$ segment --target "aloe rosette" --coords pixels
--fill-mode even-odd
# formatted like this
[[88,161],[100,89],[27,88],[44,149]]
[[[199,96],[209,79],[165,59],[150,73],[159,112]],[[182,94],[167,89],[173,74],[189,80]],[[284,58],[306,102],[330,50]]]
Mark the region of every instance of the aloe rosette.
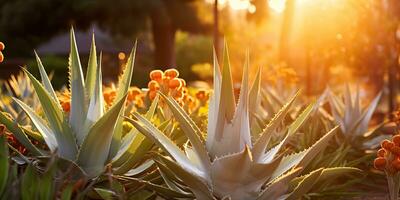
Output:
[[244,68],[240,97],[236,108],[235,103],[232,80],[227,50],[225,50],[222,76],[215,57],[214,62],[214,92],[211,97],[209,105],[207,139],[202,138],[204,134],[173,98],[160,94],[176,118],[189,141],[184,147],[184,151],[143,116],[137,113],[133,114],[135,119],[128,119],[138,130],[152,140],[169,155],[155,154],[154,158],[169,188],[182,192],[189,188],[197,199],[290,199],[297,199],[312,188],[315,183],[323,177],[327,177],[339,172],[348,172],[356,169],[348,168],[318,169],[304,176],[297,177],[317,153],[323,150],[327,143],[334,135],[336,128],[331,130],[311,147],[300,152],[285,156],[280,153],[289,140],[297,131],[307,118],[312,110],[314,105],[308,106],[302,113],[287,129],[287,134],[278,144],[267,150],[271,138],[277,127],[281,125],[295,99],[295,96],[280,110],[259,135],[258,139],[253,143],[251,138],[249,116],[248,65],[248,59]]
[[[38,56],[36,56],[41,77],[41,83],[30,73],[27,70],[23,69],[33,86],[43,111],[44,118],[24,102],[18,99],[14,98],[14,100],[29,117],[48,149],[41,149],[32,143],[26,133],[27,130],[23,128],[5,114],[0,112],[0,123],[4,124],[25,147],[35,156],[47,156],[51,153],[55,153],[60,157],[75,162],[91,178],[98,176],[103,172],[105,167],[108,163],[113,162],[113,167],[116,168],[123,166],[128,163],[120,173],[126,173],[133,165],[134,159],[129,157],[133,151],[127,152],[135,139],[134,134],[135,130],[131,130],[124,138],[123,133],[123,119],[121,116],[124,112],[127,93],[131,82],[133,71],[136,43],[131,52],[124,71],[119,80],[117,93],[113,104],[109,109],[105,110],[102,88],[101,55],[98,63],[94,37],[89,58],[88,67],[85,80],[84,78],[73,29],[71,29],[71,50],[69,58],[71,105],[69,112],[64,112],[55,91],[52,86],[48,76]],[[154,102],[153,108],[158,103]],[[150,111],[150,115],[155,113]]]
[[[329,102],[331,107],[332,114],[335,120],[340,126],[341,132],[345,138],[349,141],[350,144],[360,144],[360,142],[357,142],[356,138],[365,137],[369,136],[377,129],[384,124],[381,124],[369,130],[369,124],[376,108],[382,95],[381,91],[367,106],[363,107],[360,96],[360,91],[358,88],[355,92],[355,97],[351,95],[350,87],[347,84],[343,97],[343,99],[336,95],[330,91],[328,97]],[[380,141],[386,137],[378,137],[362,145],[369,147],[378,145]]]

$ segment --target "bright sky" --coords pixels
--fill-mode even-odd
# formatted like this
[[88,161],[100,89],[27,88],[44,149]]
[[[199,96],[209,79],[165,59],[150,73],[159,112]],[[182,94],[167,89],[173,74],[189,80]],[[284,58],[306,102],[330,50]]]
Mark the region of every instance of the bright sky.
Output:
[[286,0],[268,0],[269,3],[268,4],[270,8],[279,13],[283,12],[285,8],[285,6]]

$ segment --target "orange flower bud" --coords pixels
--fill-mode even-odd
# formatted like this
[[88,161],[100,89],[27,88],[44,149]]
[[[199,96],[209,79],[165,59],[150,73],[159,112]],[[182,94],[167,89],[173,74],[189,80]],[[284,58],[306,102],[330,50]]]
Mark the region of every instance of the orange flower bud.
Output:
[[149,82],[148,85],[149,90],[154,91],[159,89],[160,87],[158,82],[153,80]]
[[382,149],[382,148],[377,151],[377,156],[379,157],[383,157],[387,154],[386,153],[385,149]]
[[386,159],[384,158],[376,158],[374,161],[374,166],[375,168],[380,170],[384,170],[386,165]]
[[4,50],[5,48],[5,46],[3,42],[0,42],[0,51]]
[[150,72],[150,78],[151,80],[155,80],[157,81],[162,80],[163,76],[163,72],[160,70],[154,70]]
[[397,170],[397,171],[400,170],[400,162],[399,158],[397,158],[393,160],[392,163],[393,168]]
[[396,135],[395,136],[394,135],[392,139],[393,143],[397,146],[400,146],[400,135]]
[[61,105],[64,111],[66,112],[70,112],[70,102],[62,102]]
[[134,95],[129,91],[128,90],[127,101],[134,101],[135,100],[135,96],[137,95]]
[[149,99],[152,100],[154,100],[157,94],[157,92],[155,91],[149,91],[148,96],[149,94]]
[[187,86],[186,85],[186,81],[183,79],[179,79],[181,82],[183,87]]
[[400,147],[393,145],[393,146],[390,150],[392,153],[399,156],[400,154]]
[[174,95],[174,96],[177,100],[179,97],[179,99],[183,97],[183,93],[181,91],[177,91]]
[[393,146],[394,148],[394,143],[388,140],[383,140],[381,144],[381,147],[385,149],[390,151],[392,148]]
[[179,76],[179,72],[175,69],[167,69],[164,73],[164,75],[171,78],[175,78]]
[[104,92],[103,91],[103,96],[105,101],[107,104],[111,104],[114,100],[116,96],[116,91],[111,89],[108,90]]
[[169,87],[169,83],[171,79],[170,77],[164,76],[162,80],[164,82],[160,83],[164,85],[164,87]]
[[184,94],[188,94],[188,89],[184,87],[182,87],[182,91]]
[[141,94],[142,91],[140,91],[142,90],[136,87],[132,87],[131,89],[130,87],[130,93],[131,91],[132,95],[136,95],[134,96]]
[[4,54],[3,56],[2,52],[0,52],[0,63],[4,61]]
[[168,84],[169,88],[173,89],[178,88],[179,88],[183,85],[181,85],[181,81],[177,78],[174,78],[170,80]]
[[205,90],[199,90],[196,94],[196,98],[200,100],[201,101],[207,100],[207,95]]

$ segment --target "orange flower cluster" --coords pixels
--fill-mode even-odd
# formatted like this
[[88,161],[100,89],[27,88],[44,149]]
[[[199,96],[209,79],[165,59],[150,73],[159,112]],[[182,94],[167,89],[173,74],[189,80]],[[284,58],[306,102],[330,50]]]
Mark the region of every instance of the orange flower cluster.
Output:
[[[141,90],[137,87],[130,87],[128,91],[127,98],[127,104],[128,104],[132,103],[138,107],[144,107],[144,95]],[[116,89],[116,88],[112,86],[110,87],[106,87],[103,92],[103,96],[107,106],[111,106],[115,99],[117,94]]]
[[381,149],[379,149],[377,153],[377,157],[374,161],[374,166],[376,169],[384,171],[390,174],[394,174],[400,171],[400,135],[397,135],[393,136],[392,141],[388,140],[386,140],[382,141],[381,145]]
[[4,56],[1,51],[3,51],[5,48],[5,46],[3,42],[0,42],[0,63],[3,62],[4,58]]
[[150,77],[151,81],[148,84],[149,91],[148,94],[150,100],[152,100],[156,97],[157,91],[161,91],[164,94],[172,96],[180,105],[188,104],[189,106],[195,103],[194,99],[188,94],[188,90],[186,87],[186,83],[184,79],[179,78],[179,72],[175,69],[168,69],[164,71],[158,70],[154,70],[150,72]]
[[[133,104],[137,107],[144,107],[144,94],[139,88],[135,87],[131,87],[128,91],[127,100],[127,104]],[[103,93],[104,100],[107,106],[111,106],[115,99],[117,94],[116,89],[116,88],[112,86],[110,87],[105,87]],[[69,91],[67,91],[69,90],[65,91],[60,95],[59,96],[59,100],[62,107],[65,112],[69,112],[71,107],[71,95]]]
[[[9,144],[16,149],[21,153],[25,155],[28,153],[27,149],[15,138],[13,134],[12,134],[7,131],[5,126],[0,124],[0,136],[4,134]],[[34,144],[37,144],[36,140],[35,142],[34,140]]]

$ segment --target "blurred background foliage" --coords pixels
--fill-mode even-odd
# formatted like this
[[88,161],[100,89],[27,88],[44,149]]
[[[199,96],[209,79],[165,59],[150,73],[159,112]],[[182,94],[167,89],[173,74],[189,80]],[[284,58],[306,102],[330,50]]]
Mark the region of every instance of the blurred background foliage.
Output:
[[[65,73],[66,61],[57,57],[66,57],[57,53],[43,53],[39,51],[54,38],[67,32],[71,25],[86,35],[100,31],[110,42],[99,46],[111,57],[105,61],[104,68],[109,68],[108,80],[115,80],[119,70],[126,61],[127,50],[136,38],[139,42],[134,82],[137,86],[144,86],[148,80],[143,77],[153,69],[175,67],[181,72],[182,77],[190,81],[200,79],[209,80],[208,68],[212,60],[212,50],[213,44],[220,53],[223,40],[228,41],[231,53],[231,62],[234,68],[233,76],[239,83],[245,52],[250,51],[252,69],[250,75],[255,75],[255,69],[260,66],[266,71],[282,66],[293,68],[299,77],[299,87],[305,88],[308,95],[320,94],[327,85],[340,85],[351,82],[359,85],[367,91],[367,96],[373,96],[383,87],[388,109],[394,110],[398,88],[398,63],[400,32],[400,2],[395,0],[218,0],[218,30],[215,25],[215,0],[118,0],[114,1],[100,0],[0,0],[0,38],[7,43],[5,68],[29,65],[30,69],[36,69],[32,62],[33,54],[32,49],[37,49],[47,66],[53,68],[55,75],[54,84],[60,88],[66,81],[56,74]],[[270,79],[270,73],[263,73],[264,79]],[[66,52],[69,44],[65,43]]]

